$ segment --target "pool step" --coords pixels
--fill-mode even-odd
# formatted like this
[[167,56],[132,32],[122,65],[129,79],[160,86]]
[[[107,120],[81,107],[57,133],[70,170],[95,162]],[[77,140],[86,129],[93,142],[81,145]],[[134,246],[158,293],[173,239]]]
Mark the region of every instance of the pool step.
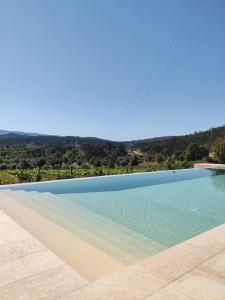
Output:
[[[64,205],[70,208],[71,213],[77,214],[86,222],[83,224],[89,223],[99,227],[104,234],[105,234],[104,238],[107,238],[108,233],[114,234],[114,242],[116,238],[118,238],[118,242],[122,240],[126,241],[130,239],[130,242],[135,250],[137,243],[140,243],[140,249],[143,243],[142,251],[145,256],[147,251],[148,252],[151,245],[151,249],[158,246],[161,250],[161,245],[154,243],[146,237],[130,229],[107,218],[102,215],[98,214],[91,210],[86,209],[86,208],[75,203],[75,199],[72,201],[61,196],[62,195],[58,196],[47,193],[45,193],[49,198],[50,194],[54,202],[58,197],[57,205]],[[119,236],[118,237],[118,233],[122,235],[123,233],[123,237]],[[102,229],[104,225],[104,231]],[[94,219],[94,224],[92,223]]]
[[[121,253],[115,246],[114,250],[112,245],[107,244],[106,241],[100,239],[100,238],[80,227],[79,222],[76,223],[69,220],[65,216],[61,217],[59,212],[55,213],[55,208],[46,204],[49,200],[44,198],[44,206],[39,199],[43,198],[39,196],[38,200],[33,193],[34,192],[29,193],[20,191],[18,192],[5,191],[2,193],[5,193],[12,198],[17,201],[18,201],[36,212],[62,227],[84,239],[89,242],[93,241],[97,244],[103,246],[100,248],[104,251],[106,249],[112,249],[112,252],[116,254],[113,256],[117,258],[119,257],[125,259],[124,263],[129,264],[138,260],[131,256],[127,253]],[[62,216],[62,211],[61,214]]]
[[[99,215],[92,212],[74,203],[69,202],[60,196],[53,195],[49,193],[45,193],[48,201],[48,205],[50,205],[50,197],[52,200],[53,207],[50,209],[58,209],[58,205],[62,206],[62,211],[58,213],[65,213],[65,208],[66,206],[67,218],[72,217],[72,221],[74,222],[74,218],[78,217],[77,221],[83,226],[90,232],[90,230],[95,233],[94,231],[97,227],[97,236],[101,235],[101,238],[103,234],[103,239],[111,241],[109,238],[112,236],[107,234],[111,232],[115,235],[112,240],[116,246],[116,247],[121,246],[121,240],[122,244],[129,253],[135,253],[139,260],[154,253],[151,251],[157,252],[161,250],[161,246],[142,236],[133,231],[129,230],[125,227]],[[42,205],[46,205],[46,200],[42,200],[39,193],[34,193],[39,197],[39,201],[42,201]],[[137,250],[137,242],[139,246]],[[65,206],[61,204],[64,202]],[[140,250],[142,247],[142,253]],[[57,206],[55,205],[57,202]]]
[[[17,191],[16,193],[11,191],[5,191],[18,200],[37,211],[41,214],[57,223],[59,223],[69,230],[92,242],[99,244],[107,252],[111,251],[110,255],[115,255],[115,253],[121,258],[125,259],[127,263],[131,263],[136,260],[144,258],[152,254],[151,252],[159,252],[161,246],[147,239],[140,238],[137,234],[128,230],[124,227],[119,225],[93,213],[73,203],[72,204],[59,196],[48,193],[41,193],[41,195],[37,192],[31,192]],[[140,247],[136,247],[137,244],[142,245],[145,251],[140,251]],[[134,258],[131,254],[130,253],[134,254]],[[67,210],[64,209],[66,205]],[[118,244],[121,248],[119,249]]]

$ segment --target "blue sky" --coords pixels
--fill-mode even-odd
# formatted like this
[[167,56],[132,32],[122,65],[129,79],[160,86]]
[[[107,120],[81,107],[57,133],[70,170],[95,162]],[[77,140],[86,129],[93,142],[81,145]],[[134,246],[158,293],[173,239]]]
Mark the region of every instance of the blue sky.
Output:
[[225,0],[219,0],[97,0],[20,0],[0,1],[0,129],[6,129],[64,135],[97,136],[117,140],[126,140],[168,135],[180,135],[225,124]]

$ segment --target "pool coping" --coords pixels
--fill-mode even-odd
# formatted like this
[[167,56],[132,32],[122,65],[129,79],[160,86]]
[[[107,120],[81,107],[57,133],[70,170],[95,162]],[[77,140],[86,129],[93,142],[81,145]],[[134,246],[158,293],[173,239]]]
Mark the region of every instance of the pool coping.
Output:
[[206,169],[204,168],[213,169],[225,169],[225,164],[221,164],[209,163],[195,163],[194,166],[194,168],[203,169],[201,168]]

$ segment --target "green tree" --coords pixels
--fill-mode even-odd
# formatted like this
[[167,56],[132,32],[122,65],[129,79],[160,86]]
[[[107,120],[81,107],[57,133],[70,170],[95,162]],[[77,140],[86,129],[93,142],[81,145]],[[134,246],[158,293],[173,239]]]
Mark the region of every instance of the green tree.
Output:
[[207,150],[206,148],[195,143],[192,143],[188,145],[185,151],[185,160],[188,161],[193,161],[201,159],[206,156],[206,152]]
[[37,160],[36,165],[38,168],[42,168],[45,164],[46,162],[44,158],[41,158]]
[[139,162],[137,155],[135,155],[131,157],[130,160],[130,165],[133,166],[137,166]]
[[31,168],[31,167],[30,163],[26,160],[22,160],[19,165],[19,169],[27,169]]
[[219,163],[225,163],[225,138],[219,138],[217,139],[216,139],[212,145],[211,149],[211,153],[212,152]]
[[204,146],[200,146],[200,149],[202,158],[208,158],[209,154],[209,150]]
[[156,154],[156,160],[160,165],[163,161],[164,163],[165,158],[161,153],[157,153],[159,154]]

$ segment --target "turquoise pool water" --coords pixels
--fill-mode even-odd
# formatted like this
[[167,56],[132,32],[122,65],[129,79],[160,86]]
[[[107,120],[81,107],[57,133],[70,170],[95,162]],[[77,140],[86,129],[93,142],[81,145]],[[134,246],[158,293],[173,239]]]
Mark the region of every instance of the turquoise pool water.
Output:
[[45,183],[10,186],[10,190],[7,191],[13,198],[94,245],[117,259],[128,264],[143,259],[210,229],[225,222],[225,172],[220,170],[191,169],[185,170],[139,174],[75,180],[70,180]]

